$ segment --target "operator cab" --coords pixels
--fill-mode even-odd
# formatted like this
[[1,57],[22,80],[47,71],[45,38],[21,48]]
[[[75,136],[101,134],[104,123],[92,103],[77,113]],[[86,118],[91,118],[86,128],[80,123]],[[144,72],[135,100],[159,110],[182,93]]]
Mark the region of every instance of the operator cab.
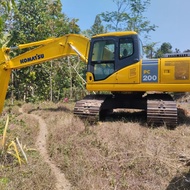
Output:
[[88,72],[92,72],[94,79],[94,81],[104,80],[105,79],[117,71],[125,67],[133,64],[139,62],[142,57],[142,45],[136,32],[128,31],[126,32],[117,32],[97,35],[92,38],[91,41],[89,56],[88,63]]

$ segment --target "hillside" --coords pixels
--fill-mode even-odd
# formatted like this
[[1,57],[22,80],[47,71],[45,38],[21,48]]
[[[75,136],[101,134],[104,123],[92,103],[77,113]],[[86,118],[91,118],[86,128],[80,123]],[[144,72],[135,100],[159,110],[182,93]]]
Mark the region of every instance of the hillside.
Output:
[[[70,103],[60,103],[56,104],[45,102],[38,104],[22,104],[12,107],[7,105],[1,118],[1,130],[6,118],[6,113],[10,114],[9,131],[10,138],[18,137],[25,148],[28,159],[28,164],[22,164],[19,168],[18,164],[12,163],[10,167],[11,160],[7,160],[5,166],[1,167],[0,178],[0,189],[23,189],[48,190],[61,189],[84,190],[144,190],[181,190],[190,189],[190,174],[189,170],[190,150],[190,119],[186,110],[185,112],[180,108],[180,116],[179,125],[174,129],[169,129],[165,126],[155,128],[147,126],[145,120],[145,113],[141,111],[135,112],[128,112],[116,113],[102,122],[92,123],[74,116],[72,112],[74,104]],[[181,104],[181,107],[188,108],[188,103]]]

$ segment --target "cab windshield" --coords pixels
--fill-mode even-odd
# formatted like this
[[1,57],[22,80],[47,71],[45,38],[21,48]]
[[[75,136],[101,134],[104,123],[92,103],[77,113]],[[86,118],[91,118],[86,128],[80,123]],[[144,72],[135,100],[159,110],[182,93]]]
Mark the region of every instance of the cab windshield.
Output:
[[91,62],[94,68],[94,76],[95,80],[101,80],[106,78],[114,72],[114,68],[115,52],[115,44],[114,40],[104,40],[102,41],[98,41],[94,43],[93,47],[93,51],[92,58]]
[[115,44],[113,40],[107,40],[105,41],[98,41],[94,43],[93,51],[92,60],[92,61],[96,61],[100,62],[103,61],[114,60],[114,58]]

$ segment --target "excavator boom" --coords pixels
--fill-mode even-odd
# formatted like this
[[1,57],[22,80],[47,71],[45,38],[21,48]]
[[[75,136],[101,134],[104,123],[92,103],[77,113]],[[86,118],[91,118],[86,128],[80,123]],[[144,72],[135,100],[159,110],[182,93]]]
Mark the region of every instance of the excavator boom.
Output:
[[[1,88],[0,97],[0,112],[1,114],[4,104],[4,102],[12,69],[19,69],[33,65],[42,63],[43,62],[59,58],[71,55],[75,55],[80,57],[86,64],[88,60],[89,44],[89,39],[80,35],[74,34],[69,34],[62,37],[49,39],[31,43],[18,45],[17,47],[6,48],[6,47],[0,49],[0,90]],[[27,48],[34,48],[22,54],[10,59],[9,54],[9,52],[14,50],[17,49],[24,49]]]

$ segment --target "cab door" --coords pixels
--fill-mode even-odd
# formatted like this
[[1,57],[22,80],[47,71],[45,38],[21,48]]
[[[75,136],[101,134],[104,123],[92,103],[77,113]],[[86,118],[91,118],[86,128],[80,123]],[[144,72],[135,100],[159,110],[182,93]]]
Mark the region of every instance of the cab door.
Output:
[[120,38],[118,42],[118,53],[116,65],[116,75],[117,83],[123,83],[127,84],[136,83],[140,83],[140,53],[139,48],[140,50],[140,44],[138,39],[136,35],[133,35],[129,36],[125,36]]
[[88,66],[88,71],[89,71],[93,74],[94,80],[95,81],[103,81],[105,80],[111,75],[115,72],[115,59],[116,43],[114,39],[115,38],[108,37],[106,39],[102,38],[93,42],[92,43],[92,49],[90,58]]

